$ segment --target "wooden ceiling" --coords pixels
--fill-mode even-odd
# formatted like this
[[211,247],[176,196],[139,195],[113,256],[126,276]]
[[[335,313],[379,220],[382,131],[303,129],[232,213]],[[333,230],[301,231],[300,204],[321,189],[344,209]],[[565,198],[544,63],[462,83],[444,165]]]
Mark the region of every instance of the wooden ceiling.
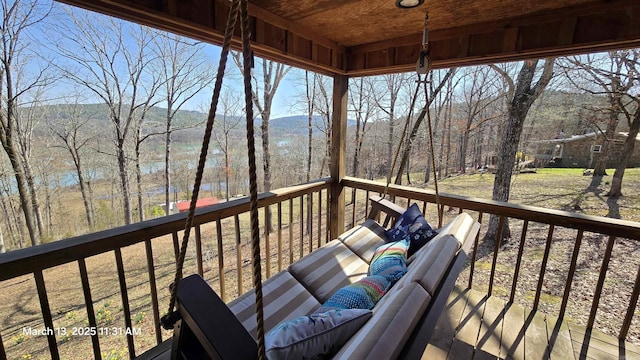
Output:
[[[394,0],[249,0],[253,46],[257,55],[326,74],[370,75],[412,70],[420,50],[425,13],[429,13],[429,36],[434,67],[458,66],[635,47],[640,47],[640,0],[426,0],[422,6],[412,9],[397,9]],[[216,0],[61,0],[67,3],[220,45],[228,11],[228,2]],[[233,46],[240,44],[237,38]]]

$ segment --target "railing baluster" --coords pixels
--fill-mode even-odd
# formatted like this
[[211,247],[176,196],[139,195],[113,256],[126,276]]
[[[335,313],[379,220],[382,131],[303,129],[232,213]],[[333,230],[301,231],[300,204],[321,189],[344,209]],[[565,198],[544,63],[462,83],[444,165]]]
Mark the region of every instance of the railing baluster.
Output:
[[172,235],[173,244],[174,248],[174,253],[176,261],[177,261],[179,254],[179,239],[178,234],[177,232],[173,232]]
[[497,236],[495,240],[493,256],[492,265],[490,275],[490,279],[487,296],[491,296],[492,292],[493,284],[495,273],[498,253],[501,242],[504,227],[505,217],[500,215]]
[[278,260],[277,258],[278,264],[278,271],[282,271],[282,259],[282,246],[283,248],[282,239],[282,203],[278,201],[277,208],[278,221],[277,234]]
[[318,225],[317,223],[318,229],[318,247],[322,247],[322,192],[318,190]]
[[352,212],[351,227],[355,227],[356,213],[357,194],[357,190],[354,188],[352,188]]
[[566,283],[562,301],[558,317],[560,320],[563,319],[568,302],[568,299],[570,292],[577,265],[577,260],[583,237],[583,230],[579,230],[577,234],[575,242]]
[[623,340],[626,339],[635,311],[640,293],[640,263],[639,265],[634,287],[632,293],[629,306],[620,332],[619,339]]
[[268,205],[264,207],[264,214],[265,218],[264,227],[265,249],[266,265],[266,278],[270,277],[271,268],[270,263],[271,265],[270,252],[270,232],[271,222],[269,218],[270,212],[270,208]]
[[160,327],[159,308],[157,293],[157,288],[155,275],[155,271],[152,248],[151,240],[146,238],[145,243],[145,250],[147,261],[147,266],[149,278],[149,283],[151,294],[153,316],[154,318],[154,327],[156,336],[156,340],[158,345],[162,342],[162,335]]
[[54,327],[45,284],[42,270],[38,270],[33,273],[39,298],[45,326],[47,330],[47,338],[51,356],[52,359],[60,359],[60,358],[56,341]]
[[300,210],[299,208],[300,216],[299,214],[300,228],[300,241],[299,239],[300,247],[300,257],[302,258],[304,254],[304,200],[302,196],[300,196],[299,199],[299,204]]
[[197,270],[199,275],[203,277],[204,272],[203,267],[202,244],[201,232],[201,228],[198,224],[196,227],[195,225],[195,238],[196,252],[196,256]]
[[308,214],[308,227],[309,239],[310,249],[312,252],[313,248],[313,233],[314,235],[313,226],[313,212],[314,208],[313,203],[313,193],[307,195],[309,199]]
[[289,252],[289,263],[292,264],[293,262],[293,205],[293,198],[289,199]]
[[225,278],[224,252],[221,221],[219,218],[216,223],[216,236],[217,240],[218,262],[218,268],[220,288],[220,298],[226,303]]
[[[468,287],[470,290],[472,287],[473,278],[478,249],[480,232],[478,232],[474,241],[474,245],[472,253],[472,256],[470,264],[470,269]],[[478,219],[478,221],[481,225],[482,221],[483,213],[479,212]],[[426,208],[426,202],[423,202],[423,208]],[[425,213],[424,211],[423,214]]]
[[0,332],[0,359],[7,359],[6,350],[5,352],[4,344],[2,339],[1,330]]
[[[90,287],[86,265],[86,262],[84,258],[80,258],[78,262],[85,303],[87,311],[88,323],[91,328],[96,328],[97,326]],[[92,346],[95,360],[101,359],[101,354],[98,334],[91,334]],[[157,306],[157,300],[156,303]]]
[[528,229],[528,220],[525,220],[523,224],[522,229],[520,241],[518,251],[516,265],[512,282],[511,292],[509,300],[509,303],[513,303],[515,295],[519,274],[526,237]]
[[587,329],[592,329],[595,321],[596,314],[604,283],[613,247],[616,237],[614,236],[610,236],[608,241],[599,276],[590,314],[587,325]]
[[369,198],[370,194],[369,190],[367,190],[365,196],[365,215],[364,213],[365,219],[366,219],[369,213]]
[[[236,249],[237,271],[237,275],[238,295],[243,294],[243,272],[242,249],[242,245],[240,233],[239,217],[236,213],[234,216],[234,221],[236,241]],[[221,237],[221,221],[219,218],[216,225],[219,231]]]
[[[122,256],[121,248],[116,248],[114,251],[115,253],[117,269],[121,294],[122,303],[124,315],[125,324],[127,329],[132,329],[132,325],[130,313],[130,309],[128,297],[128,293],[125,276],[124,266]],[[133,334],[127,331],[126,335],[129,355],[132,359],[136,357],[135,352],[135,348],[134,343]]]
[[551,243],[553,236],[554,228],[554,224],[549,225],[549,229],[544,252],[539,278],[536,290],[536,293],[532,310],[537,310],[539,303],[542,290],[543,282],[550,250]]
[[331,212],[331,198],[329,190],[327,190],[326,201],[327,199],[326,208],[326,229],[325,234],[326,240],[325,238],[325,243],[327,243],[333,239],[330,239],[330,231],[329,231],[331,220],[330,222]]

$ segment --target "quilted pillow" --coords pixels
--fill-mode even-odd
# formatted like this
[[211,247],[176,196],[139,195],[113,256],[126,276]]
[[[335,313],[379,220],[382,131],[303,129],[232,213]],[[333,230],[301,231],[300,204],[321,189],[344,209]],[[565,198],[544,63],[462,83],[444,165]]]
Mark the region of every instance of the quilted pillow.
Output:
[[268,359],[318,359],[327,357],[338,351],[351,336],[360,329],[372,315],[371,309],[334,309],[326,312],[312,314],[281,323],[269,332],[265,337],[266,354]]
[[376,249],[370,264],[368,275],[376,275],[385,277],[391,284],[391,286],[403,276],[407,271],[407,267],[406,263],[409,244],[409,240],[403,240],[381,245]]
[[397,219],[393,227],[386,232],[387,237],[390,242],[403,240],[409,236],[410,244],[407,257],[410,257],[430,240],[438,234],[428,223],[421,212],[417,204],[414,203]]
[[343,287],[337,290],[315,313],[327,311],[333,309],[372,309],[375,305],[388,290],[392,285],[386,277],[373,275],[365,277],[354,283]]

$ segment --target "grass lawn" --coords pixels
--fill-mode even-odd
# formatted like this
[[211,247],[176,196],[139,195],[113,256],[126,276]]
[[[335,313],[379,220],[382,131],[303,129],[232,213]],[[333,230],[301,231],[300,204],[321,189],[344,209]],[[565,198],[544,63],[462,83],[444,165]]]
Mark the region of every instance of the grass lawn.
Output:
[[[603,177],[601,182],[591,186],[593,176],[582,176],[582,169],[553,169],[539,169],[534,173],[514,174],[510,195],[510,202],[566,211],[579,212],[590,215],[609,216],[634,221],[640,221],[640,169],[626,169],[622,189],[623,196],[616,199],[605,196],[609,189],[614,170],[607,170],[608,176]],[[487,199],[491,198],[494,174],[485,173],[453,176],[439,181],[439,192]],[[433,183],[419,186],[433,189]],[[421,183],[421,179],[417,179],[413,183]]]

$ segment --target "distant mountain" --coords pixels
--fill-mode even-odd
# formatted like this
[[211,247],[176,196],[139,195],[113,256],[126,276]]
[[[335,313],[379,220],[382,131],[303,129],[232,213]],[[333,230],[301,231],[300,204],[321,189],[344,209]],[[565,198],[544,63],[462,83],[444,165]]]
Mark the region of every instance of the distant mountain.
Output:
[[[295,115],[293,116],[289,116],[272,119],[270,121],[270,129],[274,134],[283,135],[304,135],[308,133],[308,115]],[[312,122],[314,129],[314,133],[319,132],[328,126],[320,115],[313,116]],[[347,126],[356,125],[354,120],[347,120]],[[256,122],[256,126],[260,126],[261,120],[257,118]]]

